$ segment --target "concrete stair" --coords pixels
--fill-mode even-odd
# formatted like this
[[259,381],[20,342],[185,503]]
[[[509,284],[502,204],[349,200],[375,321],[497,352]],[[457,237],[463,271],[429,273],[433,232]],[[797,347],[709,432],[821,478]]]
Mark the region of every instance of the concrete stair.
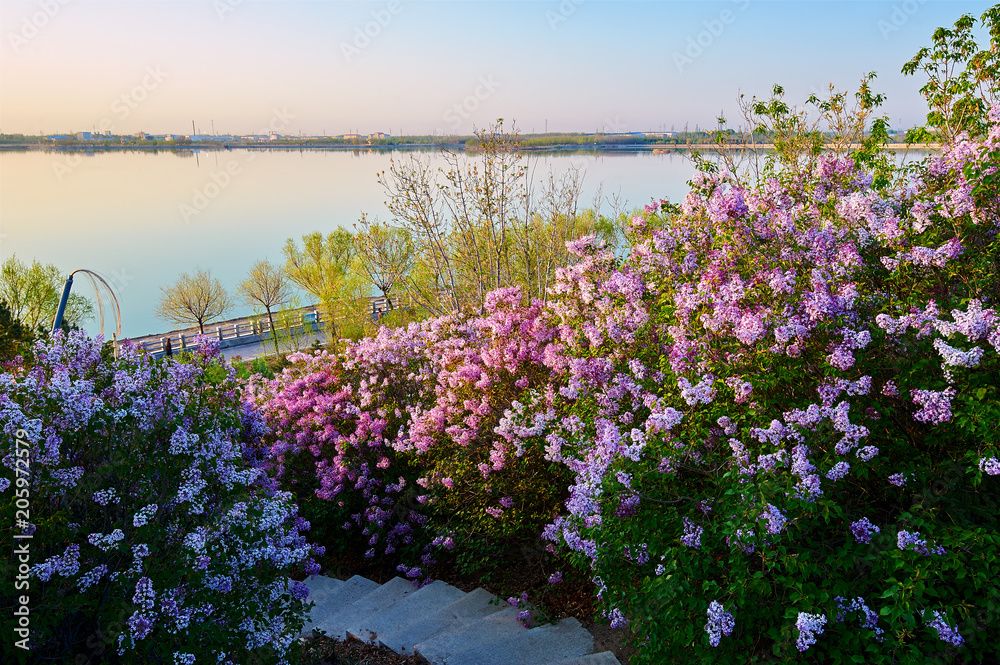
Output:
[[415,654],[432,665],[621,665],[611,652],[594,654],[593,637],[573,618],[525,630],[517,619],[518,610],[482,589],[467,593],[439,580],[418,590],[405,579],[396,577],[381,586],[359,575],[343,581],[323,576],[314,576],[305,581],[310,593],[306,600],[315,602],[302,635],[309,636],[314,628],[325,632],[327,636],[340,639],[350,636],[367,642],[375,641],[401,654]]

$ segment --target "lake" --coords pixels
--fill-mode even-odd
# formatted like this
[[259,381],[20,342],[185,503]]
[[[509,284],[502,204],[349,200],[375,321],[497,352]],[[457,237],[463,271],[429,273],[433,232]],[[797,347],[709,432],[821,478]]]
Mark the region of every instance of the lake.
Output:
[[[167,331],[176,327],[154,316],[161,288],[171,285],[181,273],[208,268],[232,293],[255,261],[265,258],[283,265],[282,247],[287,239],[315,231],[328,232],[338,227],[351,229],[362,211],[387,220],[384,189],[377,183],[377,173],[389,169],[391,159],[405,159],[415,151],[290,150],[239,150],[225,151],[175,152],[107,151],[12,151],[0,152],[0,261],[14,255],[26,262],[35,259],[67,272],[84,267],[104,275],[115,288],[121,305],[123,337]],[[590,207],[599,188],[604,190],[603,212],[610,213],[609,196],[618,195],[632,209],[666,196],[676,201],[683,197],[694,168],[682,154],[625,153],[529,154],[529,164],[538,182],[551,170],[560,174],[575,166],[585,173],[581,206]],[[445,167],[444,155],[438,151],[419,151],[420,158]],[[94,297],[86,280],[74,280],[74,293]],[[229,316],[249,314],[252,309],[240,304]],[[87,329],[97,333],[96,321]]]

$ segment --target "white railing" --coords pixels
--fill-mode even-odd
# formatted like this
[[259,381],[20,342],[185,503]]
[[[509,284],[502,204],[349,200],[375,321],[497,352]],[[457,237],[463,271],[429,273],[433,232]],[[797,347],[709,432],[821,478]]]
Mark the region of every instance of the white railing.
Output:
[[[205,330],[205,336],[217,338],[223,348],[252,344],[271,339],[272,330],[266,315],[216,325]],[[277,336],[296,337],[325,329],[326,323],[317,307],[313,306],[300,309],[295,312],[283,312],[274,316]],[[172,353],[195,349],[197,345],[194,341],[200,334],[196,332],[181,332],[174,334],[168,334],[155,339],[149,337],[135,341],[146,351],[154,355],[165,353],[169,340]],[[387,299],[383,296],[370,298],[373,321],[377,321],[381,315],[389,311]]]

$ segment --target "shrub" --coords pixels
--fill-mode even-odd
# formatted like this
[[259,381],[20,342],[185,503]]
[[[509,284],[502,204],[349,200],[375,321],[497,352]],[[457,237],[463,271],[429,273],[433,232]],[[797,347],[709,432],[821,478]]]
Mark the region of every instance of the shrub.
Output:
[[314,551],[299,532],[307,529],[288,493],[279,491],[262,470],[251,440],[263,433],[260,416],[241,402],[233,371],[225,366],[208,338],[188,365],[171,360],[155,361],[128,345],[117,360],[101,355],[100,344],[76,332],[35,345],[33,366],[0,377],[0,421],[4,430],[3,462],[10,472],[0,480],[0,511],[5,524],[2,546],[9,552],[16,546],[29,548],[30,574],[16,557],[5,565],[3,633],[14,636],[21,594],[29,595],[30,633],[20,645],[5,639],[5,657],[27,657],[21,646],[31,647],[31,659],[168,663],[198,661],[246,663],[253,659],[281,660],[302,624],[306,587],[287,578],[294,569],[315,572]]
[[454,543],[488,542],[501,549],[533,539],[558,510],[572,474],[546,455],[544,445],[519,446],[504,423],[511,409],[523,408],[518,399],[535,404],[555,398],[543,390],[552,373],[542,359],[553,344],[555,330],[542,321],[540,303],[524,308],[517,288],[491,293],[483,315],[453,315],[395,330],[382,328],[377,336],[348,346],[342,355],[293,355],[294,365],[271,382],[256,383],[251,391],[271,425],[270,446],[284,487],[294,490],[307,517],[322,516],[332,531],[319,536],[333,545],[342,529],[358,535],[353,544],[368,556],[407,554],[406,574],[416,578],[423,571],[414,563],[417,553],[425,554],[422,564],[430,563],[431,555],[420,547],[432,542],[450,549]]
[[[630,624],[644,663],[694,659],[717,664],[790,659],[803,652],[824,661],[980,660],[995,655],[1000,591],[995,574],[998,547],[997,452],[1000,447],[1000,313],[989,307],[1000,292],[998,241],[997,145],[1000,140],[1000,107],[993,107],[991,132],[982,143],[961,138],[898,190],[878,191],[850,159],[821,158],[811,172],[788,172],[752,188],[737,186],[724,174],[699,174],[675,219],[663,220],[654,206],[634,222],[638,241],[629,259],[613,269],[582,267],[561,288],[567,325],[578,333],[566,352],[609,361],[598,376],[596,359],[580,373],[560,412],[580,416],[581,430],[546,429],[570,442],[564,455],[578,471],[568,510],[547,532],[592,568],[606,614],[614,624]],[[581,309],[581,293],[622,293]],[[640,321],[623,335],[621,321]]]

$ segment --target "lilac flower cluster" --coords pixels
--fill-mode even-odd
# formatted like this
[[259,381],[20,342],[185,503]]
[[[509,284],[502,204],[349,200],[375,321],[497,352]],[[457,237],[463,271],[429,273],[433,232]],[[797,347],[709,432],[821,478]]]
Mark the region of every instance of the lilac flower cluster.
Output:
[[950,643],[954,646],[959,647],[965,643],[964,639],[955,627],[952,627],[947,621],[946,616],[942,613],[935,610],[933,613],[933,619],[926,624],[936,629],[940,640]]
[[920,539],[920,532],[909,532],[902,530],[897,533],[897,547],[901,550],[906,551],[911,549],[925,556],[933,554],[940,555],[946,555],[946,550],[942,547],[938,546],[929,548],[926,539]]
[[701,547],[701,537],[704,531],[702,527],[697,525],[686,517],[683,518],[684,528],[684,532],[680,539],[681,543],[688,547],[697,549]]
[[879,527],[871,523],[867,517],[864,517],[859,520],[850,524],[850,530],[858,543],[865,544],[870,544],[872,535],[880,533]]
[[718,647],[722,636],[727,636],[731,634],[735,626],[735,620],[732,613],[725,611],[724,607],[714,599],[710,604],[707,612],[708,620],[705,626],[705,630],[708,634],[711,647]]
[[816,635],[822,634],[827,620],[826,616],[821,614],[812,614],[800,612],[795,625],[799,632],[796,642],[796,646],[800,652],[804,652],[811,646],[816,643]]
[[[519,473],[552,474],[532,461],[541,459],[572,473],[572,484],[543,536],[589,561],[607,616],[625,620],[635,593],[615,552],[639,563],[640,498],[652,517],[659,502],[698,505],[702,518],[683,517],[682,534],[649,546],[672,553],[698,548],[698,562],[714,570],[722,542],[750,554],[796,525],[804,543],[824,529],[817,515],[869,513],[864,495],[896,496],[881,484],[866,487],[863,478],[886,478],[899,487],[921,473],[895,415],[913,399],[916,421],[946,429],[962,385],[932,369],[926,373],[908,372],[911,360],[938,354],[945,370],[984,371],[1000,348],[1000,318],[976,299],[949,314],[937,303],[956,298],[943,284],[930,291],[920,279],[942,280],[978,250],[966,232],[973,223],[989,236],[997,226],[995,205],[980,206],[963,168],[1000,146],[1000,128],[976,146],[952,146],[899,188],[883,189],[852,159],[823,154],[800,172],[790,169],[750,187],[726,171],[697,174],[676,215],[660,216],[656,205],[632,220],[628,255],[617,254],[592,236],[570,243],[575,262],[559,268],[546,302],[525,303],[515,288],[490,293],[483,312],[454,313],[353,343],[340,355],[301,356],[274,383],[251,386],[251,394],[267,413],[275,469],[284,475],[301,459],[314,461],[319,496],[345,507],[346,529],[360,532],[371,556],[420,539],[423,513],[394,514],[409,465],[421,466],[416,508],[430,516],[463,512],[486,517],[474,526],[496,534],[531,502],[530,490],[516,495],[507,482]],[[826,616],[800,613],[798,649],[805,651],[822,634]],[[875,615],[860,597],[842,603],[842,614],[856,612],[865,627],[882,636]],[[888,292],[913,273],[900,263],[919,268],[909,310],[896,309],[900,294]],[[880,528],[864,516],[848,526],[857,544],[870,544]],[[721,637],[726,614],[720,604],[709,617]],[[935,552],[916,534],[902,548]],[[1000,463],[984,457],[979,468],[991,475]],[[475,507],[458,506],[456,486]],[[517,495],[516,511],[505,501]]]
[[876,640],[880,642],[884,640],[884,630],[878,626],[878,614],[869,608],[862,597],[858,597],[849,602],[843,597],[837,596],[835,599],[838,605],[838,614],[836,620],[838,622],[842,622],[848,612],[858,612],[861,616],[862,627],[873,631]]
[[[117,645],[119,654],[142,660],[162,649],[189,643],[191,635],[212,635],[205,649],[235,653],[257,638],[240,630],[236,615],[251,611],[270,624],[267,642],[279,655],[291,645],[295,615],[302,613],[301,599],[292,604],[281,599],[293,565],[315,573],[314,550],[300,532],[309,526],[299,519],[290,495],[282,492],[262,472],[256,452],[251,454],[254,416],[242,405],[233,369],[224,367],[209,343],[187,364],[155,360],[125,343],[118,359],[102,358],[101,343],[76,330],[68,335],[59,332],[34,347],[34,362],[17,375],[0,376],[0,426],[6,431],[25,430],[31,434],[38,532],[33,550],[39,558],[29,573],[43,584],[38,599],[53,616],[82,607],[99,617],[113,598],[134,605]],[[70,513],[70,538],[44,507],[61,505]],[[179,649],[174,661],[189,663],[193,656]],[[213,381],[203,380],[207,371],[213,372]],[[68,490],[75,492],[71,501],[64,499]]]

